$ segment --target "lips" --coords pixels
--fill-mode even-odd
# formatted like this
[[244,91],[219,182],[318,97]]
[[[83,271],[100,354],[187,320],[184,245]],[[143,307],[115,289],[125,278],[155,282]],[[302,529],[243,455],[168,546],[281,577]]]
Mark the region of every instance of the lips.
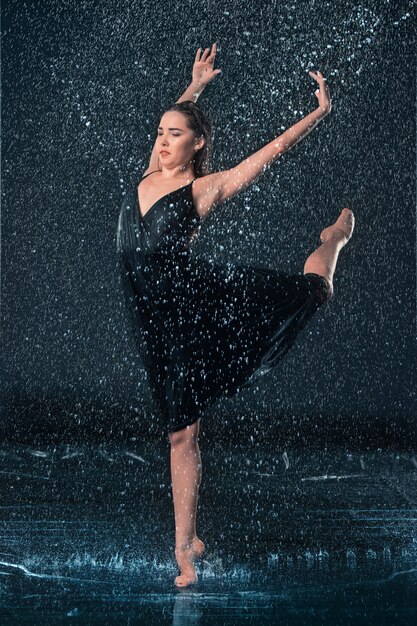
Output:
[[171,154],[167,151],[162,151],[161,150],[160,155],[164,156],[165,155]]

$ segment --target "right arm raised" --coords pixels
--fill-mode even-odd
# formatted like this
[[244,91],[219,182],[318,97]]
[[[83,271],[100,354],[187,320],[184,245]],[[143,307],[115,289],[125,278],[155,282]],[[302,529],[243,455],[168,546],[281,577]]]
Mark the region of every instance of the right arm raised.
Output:
[[[176,102],[191,101],[195,103],[205,87],[221,70],[213,70],[213,66],[217,48],[214,42],[210,53],[210,48],[207,47],[200,59],[200,47],[197,51],[192,72],[192,81],[185,91]],[[156,146],[156,138],[152,151],[148,168],[143,175],[159,169],[159,159]]]
[[[191,100],[196,103],[198,97],[201,93],[204,88],[204,84],[202,87],[199,83],[191,83],[187,88],[185,92],[180,97],[176,102],[181,102],[187,100]],[[156,138],[151,154],[149,165],[147,169],[143,175],[147,174],[160,169],[159,164],[159,158],[156,145]]]

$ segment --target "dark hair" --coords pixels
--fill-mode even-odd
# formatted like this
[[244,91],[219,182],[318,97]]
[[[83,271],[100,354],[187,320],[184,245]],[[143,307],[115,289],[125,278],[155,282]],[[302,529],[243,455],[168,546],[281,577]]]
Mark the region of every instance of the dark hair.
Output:
[[186,118],[188,128],[193,131],[195,138],[199,138],[203,136],[205,140],[205,145],[196,152],[193,160],[195,175],[198,177],[209,174],[210,161],[212,148],[212,124],[210,118],[198,105],[191,101],[183,101],[174,104],[165,109],[163,113],[170,111],[175,111],[184,114]]

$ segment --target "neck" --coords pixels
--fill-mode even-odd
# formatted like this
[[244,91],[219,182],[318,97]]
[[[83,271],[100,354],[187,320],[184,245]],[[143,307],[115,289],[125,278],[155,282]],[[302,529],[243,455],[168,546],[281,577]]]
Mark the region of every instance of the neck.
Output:
[[162,165],[161,173],[163,178],[168,180],[169,179],[180,179],[195,178],[195,174],[193,166],[190,164],[186,165],[188,166],[182,165],[171,168],[168,168]]

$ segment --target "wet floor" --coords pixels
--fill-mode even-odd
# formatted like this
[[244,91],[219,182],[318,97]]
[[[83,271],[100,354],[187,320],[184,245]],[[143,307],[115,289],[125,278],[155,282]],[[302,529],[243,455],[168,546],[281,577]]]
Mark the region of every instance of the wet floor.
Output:
[[0,623],[5,624],[170,624],[174,625],[235,624],[417,624],[417,453],[403,452],[331,450],[323,451],[274,449],[247,443],[240,447],[205,441],[201,448],[203,467],[197,531],[206,544],[204,559],[197,564],[199,580],[194,588],[178,590],[172,582],[178,573],[173,552],[174,525],[170,481],[168,444],[136,441],[115,445],[3,446],[0,452],[1,501],[0,512]]

